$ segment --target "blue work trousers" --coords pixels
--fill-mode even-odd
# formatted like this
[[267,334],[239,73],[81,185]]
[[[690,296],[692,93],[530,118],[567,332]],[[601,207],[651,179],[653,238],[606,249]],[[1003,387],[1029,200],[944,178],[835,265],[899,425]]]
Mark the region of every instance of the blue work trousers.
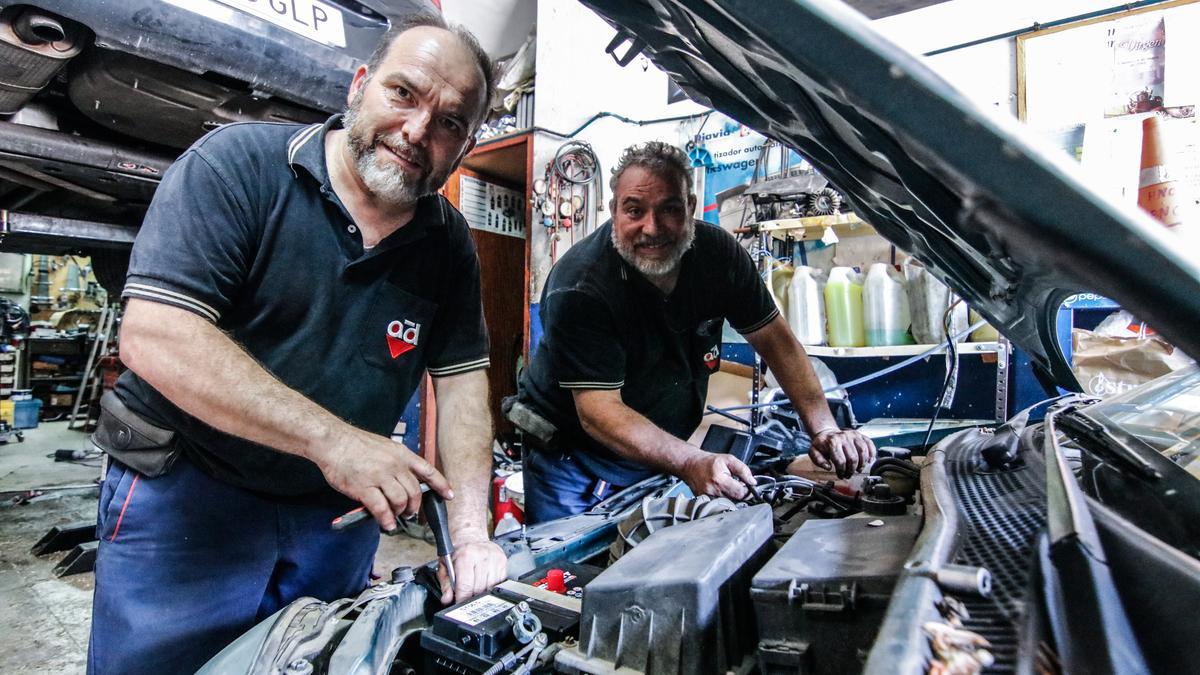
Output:
[[594,475],[571,456],[552,451],[538,451],[532,453],[525,459],[523,480],[525,515],[527,524],[534,524],[580,513],[590,508],[620,489]]
[[282,502],[212,479],[182,457],[168,474],[150,480],[117,462],[110,462],[99,500],[97,535],[100,541],[95,570],[96,583],[88,658],[88,673],[192,673],[243,632],[297,598],[308,596],[327,601],[356,594],[366,587],[379,539],[378,528],[368,523],[341,533],[331,532],[330,521],[347,510],[348,500],[325,498],[321,504]]

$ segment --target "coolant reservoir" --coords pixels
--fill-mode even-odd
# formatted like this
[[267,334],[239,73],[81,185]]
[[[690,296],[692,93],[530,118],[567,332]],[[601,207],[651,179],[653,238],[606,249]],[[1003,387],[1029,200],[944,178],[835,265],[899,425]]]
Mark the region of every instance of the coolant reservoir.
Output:
[[803,345],[820,345],[825,343],[825,323],[823,298],[819,283],[813,276],[814,269],[805,265],[795,269],[788,290],[788,322],[797,338]]
[[891,266],[883,263],[875,263],[869,268],[863,288],[864,326],[867,346],[887,346],[909,344],[913,341],[909,337],[910,316],[907,298],[903,282],[893,276]]
[[831,271],[824,291],[825,309],[827,316],[829,345],[836,347],[857,347],[866,345],[863,320],[862,286],[856,274],[848,267],[834,267]]

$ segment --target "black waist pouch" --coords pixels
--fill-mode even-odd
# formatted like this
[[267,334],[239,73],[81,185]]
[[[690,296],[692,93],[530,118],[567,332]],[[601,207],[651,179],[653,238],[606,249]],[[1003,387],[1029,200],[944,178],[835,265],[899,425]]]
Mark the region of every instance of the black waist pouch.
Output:
[[108,390],[100,400],[101,411],[96,430],[91,437],[92,443],[118,461],[148,478],[158,477],[169,472],[179,454],[175,431],[150,424],[127,407],[114,392]]

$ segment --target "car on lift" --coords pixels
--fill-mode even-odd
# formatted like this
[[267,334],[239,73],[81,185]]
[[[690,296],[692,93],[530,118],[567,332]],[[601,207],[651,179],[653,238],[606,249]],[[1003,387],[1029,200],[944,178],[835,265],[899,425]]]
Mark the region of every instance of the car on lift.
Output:
[[428,0],[124,0],[117,2],[81,2],[77,0],[0,0],[0,210],[0,250],[46,254],[91,253],[98,277],[111,293],[119,293],[132,240],[161,176],[180,151],[211,129],[237,121],[314,122],[343,108],[350,78],[397,15],[435,9]]
[[1046,385],[1048,400],[997,427],[957,431],[923,454],[920,447],[888,453],[856,487],[802,477],[791,468],[808,447],[799,429],[780,436],[711,430],[705,447],[747,458],[759,481],[747,503],[691,497],[677,480],[659,476],[625,489],[583,514],[498,536],[510,557],[511,579],[484,596],[447,608],[437,606],[432,567],[402,568],[358,597],[329,603],[303,598],[252,629],[211,661],[204,672],[370,672],[763,673],[1190,672],[1200,660],[1192,606],[1200,591],[1200,372],[1194,366],[1102,402],[1081,395],[1055,334],[1054,316],[1065,296],[1087,290],[1115,299],[1192,357],[1200,355],[1200,266],[1196,254],[1144,213],[1106,199],[1079,180],[1077,168],[1046,151],[1016,124],[982,112],[912,55],[889,43],[838,2],[765,0],[582,0],[611,23],[629,49],[618,60],[628,63],[641,49],[693,97],[803,154],[883,236],[918,259],[1032,358]]

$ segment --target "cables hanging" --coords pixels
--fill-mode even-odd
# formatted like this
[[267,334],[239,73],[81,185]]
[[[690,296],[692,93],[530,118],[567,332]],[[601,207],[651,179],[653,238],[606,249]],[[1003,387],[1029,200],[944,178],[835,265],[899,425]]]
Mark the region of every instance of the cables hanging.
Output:
[[922,445],[923,449],[928,452],[930,439],[941,410],[945,404],[947,392],[953,379],[957,377],[958,365],[957,343],[951,327],[953,312],[957,305],[961,303],[962,299],[958,298],[946,308],[943,318],[944,331],[947,338],[947,347],[948,361],[950,365],[947,369],[947,374],[938,398],[935,402],[935,406]]
[[536,206],[542,216],[542,224],[546,227],[550,245],[550,258],[553,263],[557,258],[557,244],[562,232],[569,232],[574,244],[576,230],[580,231],[580,237],[585,236],[594,226],[595,214],[603,209],[603,194],[602,173],[600,162],[589,143],[573,140],[563,144],[556,152],[554,158],[547,166],[542,181],[535,182]]

